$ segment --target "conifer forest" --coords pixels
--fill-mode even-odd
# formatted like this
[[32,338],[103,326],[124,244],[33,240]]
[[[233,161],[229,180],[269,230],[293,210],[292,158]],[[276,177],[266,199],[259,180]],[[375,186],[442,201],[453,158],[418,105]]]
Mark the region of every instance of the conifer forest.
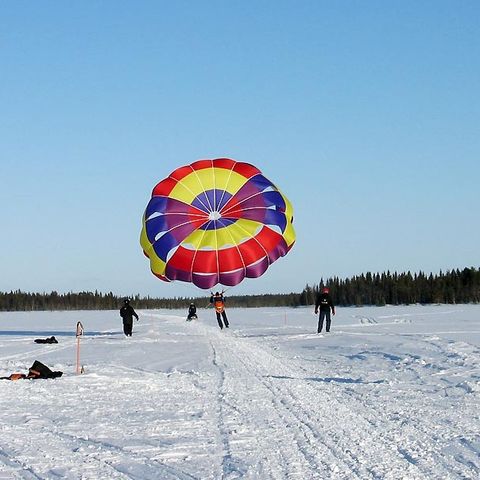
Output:
[[[295,307],[313,305],[317,295],[324,286],[328,286],[335,305],[346,306],[421,304],[456,304],[480,302],[480,269],[471,267],[462,270],[458,269],[432,274],[404,272],[367,273],[343,279],[338,277],[320,278],[318,284],[306,285],[301,292],[284,293],[278,294],[274,293],[253,295],[234,295],[232,290],[225,292],[229,307],[267,307],[282,306]],[[120,307],[124,298],[110,292],[106,294],[98,292],[59,293],[55,291],[48,293],[31,293],[18,290],[7,292],[0,292],[0,311],[81,310],[113,310]],[[137,293],[129,296],[136,309],[176,309],[187,308],[190,302],[194,302],[199,307],[207,306],[209,295],[207,291],[205,296],[189,297],[161,298],[144,297]]]

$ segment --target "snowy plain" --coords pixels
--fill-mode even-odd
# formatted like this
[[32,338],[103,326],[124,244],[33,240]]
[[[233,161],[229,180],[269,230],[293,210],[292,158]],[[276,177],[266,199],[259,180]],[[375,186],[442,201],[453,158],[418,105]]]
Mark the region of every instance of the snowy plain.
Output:
[[[42,312],[0,313],[0,377],[15,372],[26,373],[35,359],[65,373],[60,379],[4,381],[0,382],[0,479],[142,479],[392,479],[480,479],[480,305],[425,306],[338,308],[330,334],[315,334],[317,320],[311,308],[227,309],[231,329],[219,330],[212,309],[200,309],[197,321],[185,322],[186,311],[169,310],[138,311],[141,321],[135,322],[133,337],[124,337],[118,311]],[[76,322],[81,321],[85,329],[80,351],[84,374],[76,375]],[[59,344],[35,345],[34,338],[57,337]]]

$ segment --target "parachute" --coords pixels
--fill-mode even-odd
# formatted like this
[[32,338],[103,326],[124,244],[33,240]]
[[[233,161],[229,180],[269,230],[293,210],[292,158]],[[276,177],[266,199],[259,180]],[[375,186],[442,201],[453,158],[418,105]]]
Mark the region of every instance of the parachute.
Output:
[[197,161],[189,165],[180,167],[155,186],[144,214],[140,242],[145,255],[149,258],[152,273],[162,280],[190,282],[202,289],[210,289],[217,284],[234,287],[245,278],[256,278],[262,275],[272,263],[289,252],[295,241],[292,205],[273,183],[263,176],[260,170],[253,165],[225,158]]

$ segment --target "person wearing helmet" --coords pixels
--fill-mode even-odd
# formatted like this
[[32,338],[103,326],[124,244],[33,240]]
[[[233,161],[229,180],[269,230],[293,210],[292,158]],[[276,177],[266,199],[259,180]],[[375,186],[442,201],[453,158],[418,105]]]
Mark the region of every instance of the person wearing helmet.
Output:
[[197,310],[195,304],[192,302],[189,307],[187,318],[186,320],[189,321],[193,320],[198,318],[196,312]]
[[321,289],[321,293],[317,295],[316,299],[315,308],[315,315],[320,311],[318,324],[317,333],[321,333],[323,326],[324,320],[326,320],[326,332],[330,332],[331,320],[331,315],[329,314],[335,315],[335,307],[331,298],[329,288],[325,287]]
[[[217,291],[214,295],[212,292],[210,299],[210,303],[214,306],[216,314],[217,322],[221,330],[225,325],[225,328],[229,328],[229,324],[225,310],[225,299],[224,294]],[[223,318],[223,324],[221,323]]]
[[127,337],[132,336],[133,324],[133,318],[134,316],[138,322],[139,318],[137,314],[133,308],[130,304],[129,298],[126,298],[123,305],[120,310],[120,315],[123,321],[123,329],[124,333]]

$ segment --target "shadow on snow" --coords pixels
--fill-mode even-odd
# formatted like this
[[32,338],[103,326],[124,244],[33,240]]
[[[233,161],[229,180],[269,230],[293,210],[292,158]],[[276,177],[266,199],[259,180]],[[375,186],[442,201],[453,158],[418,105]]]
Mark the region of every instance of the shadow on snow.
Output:
[[270,378],[278,379],[283,380],[302,380],[319,382],[330,383],[334,382],[338,383],[357,384],[376,384],[385,383],[385,380],[368,381],[364,381],[364,380],[360,378],[356,378],[330,377],[313,377],[299,378],[287,376],[282,376],[274,375],[269,377]]
[[[67,331],[45,330],[0,330],[0,336],[32,336],[41,337],[45,336],[48,337],[52,336],[59,337],[76,337],[76,331]],[[86,331],[84,334],[85,337],[98,336],[112,336],[123,335],[123,333],[119,331],[112,332],[106,331]]]

